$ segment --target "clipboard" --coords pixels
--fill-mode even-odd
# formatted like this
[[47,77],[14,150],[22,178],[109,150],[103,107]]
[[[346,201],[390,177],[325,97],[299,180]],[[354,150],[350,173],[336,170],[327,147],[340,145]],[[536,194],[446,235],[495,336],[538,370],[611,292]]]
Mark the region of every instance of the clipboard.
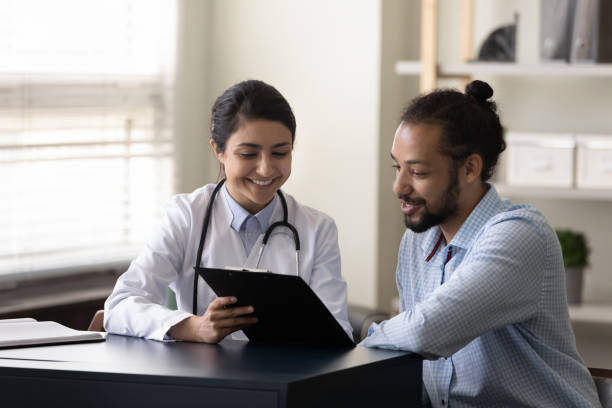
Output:
[[256,343],[288,345],[338,347],[354,347],[355,345],[335,318],[319,298],[301,277],[277,274],[266,272],[217,268],[205,268],[195,267],[196,271],[207,283],[219,297],[234,296],[238,300],[235,306],[253,305],[254,311],[253,316],[258,317],[258,322],[242,330],[251,342]]

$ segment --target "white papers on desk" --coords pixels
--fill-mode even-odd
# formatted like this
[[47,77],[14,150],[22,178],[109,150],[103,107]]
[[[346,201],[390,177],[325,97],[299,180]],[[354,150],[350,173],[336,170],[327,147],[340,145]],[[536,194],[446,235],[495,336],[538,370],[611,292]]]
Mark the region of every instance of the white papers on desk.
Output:
[[107,333],[88,331],[80,331],[72,329],[55,322],[49,321],[38,321],[28,318],[22,319],[10,319],[0,320],[0,348],[16,347],[65,343],[96,341],[104,341]]
[[15,318],[13,319],[0,319],[0,324],[5,323],[13,323],[32,322],[36,322],[36,320],[32,318]]

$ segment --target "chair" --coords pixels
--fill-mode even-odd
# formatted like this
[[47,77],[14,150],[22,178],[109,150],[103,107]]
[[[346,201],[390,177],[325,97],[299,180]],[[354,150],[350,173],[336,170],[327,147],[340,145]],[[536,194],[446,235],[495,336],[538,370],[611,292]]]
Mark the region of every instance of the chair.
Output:
[[612,408],[612,369],[588,368],[595,382],[597,389],[600,401],[603,407],[604,408]]
[[353,338],[356,343],[360,341],[367,336],[368,330],[371,324],[380,322],[389,318],[390,316],[387,312],[377,309],[354,305],[348,305],[348,314],[349,322],[353,329]]
[[[105,330],[103,326],[104,320],[104,310],[99,310],[95,312],[95,313],[91,321],[87,330],[90,331],[95,331],[104,332]],[[177,310],[175,293],[168,287],[168,297],[166,305],[169,309],[173,310]]]
[[99,310],[97,311],[96,311],[91,321],[87,330],[89,331],[93,331],[104,332],[105,330],[103,325],[104,321],[104,310]]

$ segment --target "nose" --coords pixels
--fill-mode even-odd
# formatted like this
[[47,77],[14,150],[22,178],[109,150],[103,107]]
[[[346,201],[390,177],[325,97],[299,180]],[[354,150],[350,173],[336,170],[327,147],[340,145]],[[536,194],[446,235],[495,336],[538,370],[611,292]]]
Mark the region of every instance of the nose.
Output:
[[410,195],[413,191],[410,178],[406,175],[400,170],[396,174],[395,179],[393,185],[393,190],[396,195],[401,196],[406,195]]
[[265,177],[272,176],[274,171],[272,163],[271,158],[269,155],[264,153],[261,156],[257,166],[257,172],[260,176]]

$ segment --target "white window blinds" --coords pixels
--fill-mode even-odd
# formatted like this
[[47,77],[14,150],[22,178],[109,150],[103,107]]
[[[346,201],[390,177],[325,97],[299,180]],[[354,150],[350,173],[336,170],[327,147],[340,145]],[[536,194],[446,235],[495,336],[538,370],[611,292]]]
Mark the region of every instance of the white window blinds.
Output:
[[0,2],[0,280],[19,279],[91,269],[128,261],[137,253],[160,218],[163,204],[172,193],[174,177],[171,102],[175,36],[175,2],[168,0],[14,0]]

